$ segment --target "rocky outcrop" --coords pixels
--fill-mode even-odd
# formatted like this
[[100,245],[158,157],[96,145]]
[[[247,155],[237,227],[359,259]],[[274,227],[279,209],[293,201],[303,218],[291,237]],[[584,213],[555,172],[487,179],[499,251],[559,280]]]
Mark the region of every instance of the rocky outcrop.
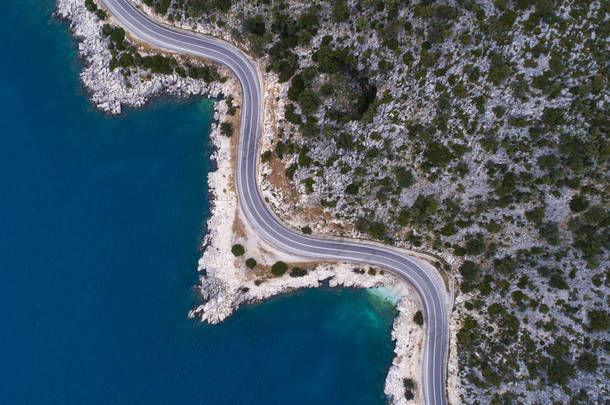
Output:
[[[132,69],[129,75],[124,75],[121,69],[110,70],[109,63],[112,57],[109,47],[109,39],[102,35],[102,27],[105,22],[86,9],[82,0],[57,0],[56,7],[56,15],[68,21],[72,32],[78,40],[79,55],[84,59],[86,66],[80,74],[80,78],[84,86],[90,93],[90,98],[95,107],[109,114],[120,114],[123,106],[138,108],[142,106],[152,97],[164,94],[179,97],[186,97],[192,95],[206,95],[210,97],[217,97],[223,94],[223,84],[216,82],[208,83],[190,78],[183,78],[176,74],[152,74],[146,70]],[[138,51],[144,56],[151,52],[141,47]]]

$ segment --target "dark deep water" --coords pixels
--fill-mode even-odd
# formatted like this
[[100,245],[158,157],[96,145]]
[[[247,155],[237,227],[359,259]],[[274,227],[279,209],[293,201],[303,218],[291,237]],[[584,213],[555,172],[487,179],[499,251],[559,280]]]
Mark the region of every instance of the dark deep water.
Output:
[[77,79],[81,63],[75,56],[75,45],[65,24],[52,18],[53,0],[4,1],[0,30],[3,41],[0,76],[0,268],[2,279],[0,286],[0,403],[55,404],[115,403],[128,404],[384,404],[383,383],[393,353],[389,334],[394,309],[371,298],[366,291],[324,289],[303,291],[244,308],[224,323],[212,326],[187,319],[187,311],[198,303],[193,287],[197,282],[196,266],[208,208],[205,178],[210,167],[207,133],[212,117],[211,101],[203,99],[188,102],[156,101],[151,106],[110,119],[93,110]]

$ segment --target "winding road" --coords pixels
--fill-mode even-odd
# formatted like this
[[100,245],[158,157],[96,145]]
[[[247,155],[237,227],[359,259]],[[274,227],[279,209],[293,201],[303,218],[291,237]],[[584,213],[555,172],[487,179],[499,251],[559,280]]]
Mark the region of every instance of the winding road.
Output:
[[422,361],[422,396],[426,405],[446,405],[446,362],[448,342],[448,312],[450,305],[444,282],[439,274],[429,266],[424,266],[401,250],[375,243],[301,234],[283,225],[267,208],[258,188],[256,171],[259,153],[259,143],[262,127],[262,109],[263,103],[261,79],[255,63],[239,49],[221,40],[164,26],[152,20],[137,9],[127,0],[101,0],[118,23],[133,36],[153,46],[171,51],[201,57],[226,66],[235,74],[240,83],[242,92],[242,112],[238,142],[236,182],[241,210],[246,218],[263,239],[274,246],[289,253],[314,259],[340,260],[368,264],[386,268],[411,283],[419,295],[423,305],[425,321],[425,337]]

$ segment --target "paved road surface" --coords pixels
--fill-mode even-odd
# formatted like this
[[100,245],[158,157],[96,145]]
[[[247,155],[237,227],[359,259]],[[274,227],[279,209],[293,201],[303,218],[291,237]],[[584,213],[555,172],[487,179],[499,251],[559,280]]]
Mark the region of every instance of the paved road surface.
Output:
[[373,265],[388,269],[410,282],[419,294],[424,308],[426,334],[422,360],[422,392],[425,405],[442,405],[446,404],[445,374],[445,362],[448,339],[448,297],[442,280],[436,271],[431,271],[398,249],[373,243],[300,234],[284,226],[267,208],[257,187],[256,174],[259,141],[262,127],[261,111],[263,104],[260,78],[254,63],[239,49],[223,41],[189,32],[166,27],[154,22],[131,5],[128,0],[102,0],[116,20],[132,35],[156,47],[206,58],[226,66],[234,72],[240,82],[242,91],[242,110],[238,147],[236,181],[241,208],[247,219],[265,240],[276,247],[287,252],[315,259],[341,260]]

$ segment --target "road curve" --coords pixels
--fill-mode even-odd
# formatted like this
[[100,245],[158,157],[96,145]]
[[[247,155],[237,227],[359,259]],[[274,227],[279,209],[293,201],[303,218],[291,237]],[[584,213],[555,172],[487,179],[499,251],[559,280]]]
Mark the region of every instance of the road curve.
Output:
[[263,102],[260,77],[254,63],[239,49],[221,40],[171,28],[158,24],[138,10],[127,0],[101,0],[120,25],[133,36],[156,47],[180,53],[202,57],[226,66],[234,73],[240,82],[242,93],[242,106],[237,158],[236,181],[241,211],[264,240],[278,248],[290,253],[315,259],[340,260],[374,265],[388,269],[410,282],[419,294],[423,306],[425,321],[425,338],[422,361],[422,392],[424,403],[428,405],[446,405],[445,367],[448,342],[448,319],[449,297],[439,274],[420,264],[401,250],[373,243],[301,234],[284,226],[267,208],[258,189],[256,174],[259,141],[262,127],[261,109]]

